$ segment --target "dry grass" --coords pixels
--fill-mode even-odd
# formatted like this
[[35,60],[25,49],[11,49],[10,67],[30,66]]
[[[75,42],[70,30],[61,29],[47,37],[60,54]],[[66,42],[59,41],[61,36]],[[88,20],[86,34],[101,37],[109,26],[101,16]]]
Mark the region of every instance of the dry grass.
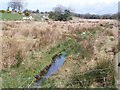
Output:
[[[98,23],[90,23],[86,21],[87,22],[80,23],[78,22],[76,23],[72,21],[73,22],[56,22],[52,21],[46,22],[19,22],[11,21],[13,22],[7,21],[2,23],[3,37],[3,68],[5,67],[9,67],[9,68],[16,63],[15,58],[15,54],[16,56],[17,52],[20,52],[21,56],[23,59],[23,60],[27,57],[27,53],[29,53],[31,51],[39,49],[45,47],[45,46],[54,44],[56,41],[57,40],[61,40],[63,37],[64,39],[63,34],[66,33],[70,33],[75,32],[77,29],[86,30],[81,28],[91,28],[95,27],[100,24]],[[87,25],[88,27],[85,26]]]
[[[29,58],[31,52],[40,52],[44,51],[44,52],[48,51],[49,48],[52,47],[56,46],[56,43],[63,41],[69,38],[73,38],[77,41],[79,45],[81,45],[87,50],[91,53],[91,57],[89,58],[80,53],[77,53],[76,59],[72,54],[68,56],[66,61],[62,68],[59,71],[57,75],[62,74],[60,73],[67,75],[68,77],[70,76],[66,74],[72,73],[72,74],[81,72],[85,72],[95,68],[97,64],[103,60],[113,61],[114,59],[114,54],[115,52],[109,50],[116,48],[117,44],[117,28],[113,23],[116,21],[104,21],[98,20],[94,21],[90,20],[78,20],[78,19],[75,21],[63,22],[58,21],[38,22],[24,22],[16,21],[18,22],[12,21],[4,21],[2,27],[3,36],[2,37],[3,40],[2,45],[2,52],[3,58],[2,56],[3,67],[3,71],[5,68],[9,69],[17,65],[18,67],[28,58]],[[84,32],[88,34],[84,35],[80,35]],[[88,37],[90,34],[91,31],[93,36]],[[66,78],[64,77],[59,77],[64,80]],[[39,57],[35,60],[38,60],[42,57]],[[95,34],[94,36],[94,32],[96,32]]]
[[[58,40],[64,38],[64,34],[69,33],[74,33],[78,31],[81,33],[82,32],[93,30],[94,29],[90,29],[101,25],[101,23],[106,26],[107,22],[101,21],[94,21],[80,20],[78,21],[62,22],[56,21],[58,22],[53,21],[45,22],[14,22],[7,21],[9,22],[3,22],[2,26],[3,34],[3,62],[6,67],[8,65],[7,61],[12,64],[9,64],[8,67],[10,67],[12,65],[15,59],[15,55],[20,49],[20,51],[24,59],[26,55],[23,54],[30,51],[39,49],[44,47],[45,46],[50,45],[56,42],[56,40]],[[105,33],[105,35],[108,34],[110,36],[114,36],[113,32],[111,30],[107,30]],[[83,41],[84,47],[87,47],[85,43],[87,43],[87,41]]]
[[[74,75],[81,73],[83,73],[91,70],[98,69],[103,69],[108,68],[112,71],[109,77],[108,75],[107,78],[111,77],[110,81],[112,82],[112,78],[113,80],[114,76],[112,76],[114,73],[114,64],[115,59],[114,56],[116,52],[117,54],[117,48],[118,42],[117,37],[118,39],[117,30],[117,26],[116,28],[114,24],[112,24],[114,28],[111,29],[109,26],[109,24],[114,23],[115,22],[109,22],[98,22],[96,23],[99,25],[94,25],[94,27],[90,27],[88,26],[87,28],[83,26],[82,28],[78,26],[75,27],[77,28],[73,28],[73,27],[69,25],[68,28],[71,32],[68,33],[71,33],[71,37],[74,33],[75,34],[74,37],[77,37],[75,36],[78,32],[80,33],[88,31],[93,32],[91,31],[97,30],[95,36],[88,38],[84,39],[86,40],[81,40],[80,37],[77,36],[78,38],[75,38],[80,44],[81,45],[86,49],[87,49],[87,51],[91,51],[92,55],[92,57],[91,58],[81,57],[82,55],[81,53],[77,53],[77,55],[75,56],[71,55],[67,57],[66,61],[63,66],[56,75],[57,76],[57,80],[55,79],[56,81],[65,81],[68,77],[71,81],[71,76],[72,74],[74,78],[75,77]],[[90,86],[88,87],[101,87],[101,85],[95,85],[98,83],[92,82],[93,84]],[[96,26],[98,26],[102,23],[104,25],[100,26],[102,28],[96,28]],[[66,87],[64,83],[60,85],[62,86],[60,87]],[[114,86],[115,82],[114,84],[108,84],[108,86],[111,85],[111,87]],[[57,85],[54,87],[59,87],[59,85]],[[108,24],[108,26],[107,28],[106,25],[107,24]],[[63,75],[61,78],[61,74]],[[91,22],[88,23],[92,23],[92,20]],[[82,23],[81,21],[80,25]],[[86,24],[85,21],[84,24]],[[92,25],[88,24],[89,25],[91,26]],[[79,37],[80,40],[78,40]],[[86,52],[88,53],[90,52]]]

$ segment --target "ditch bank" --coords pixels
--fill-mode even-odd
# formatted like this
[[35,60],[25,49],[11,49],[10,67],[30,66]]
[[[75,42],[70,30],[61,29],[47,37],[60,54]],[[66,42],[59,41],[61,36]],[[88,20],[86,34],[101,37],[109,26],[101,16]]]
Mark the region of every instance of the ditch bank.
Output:
[[57,73],[57,71],[61,68],[64,63],[65,59],[67,55],[68,54],[64,52],[60,53],[62,54],[56,55],[52,58],[53,60],[53,62],[44,68],[40,73],[35,76],[36,80],[36,82],[34,86],[35,87],[40,87],[42,83],[45,79],[49,78],[50,76],[51,75],[55,73]]

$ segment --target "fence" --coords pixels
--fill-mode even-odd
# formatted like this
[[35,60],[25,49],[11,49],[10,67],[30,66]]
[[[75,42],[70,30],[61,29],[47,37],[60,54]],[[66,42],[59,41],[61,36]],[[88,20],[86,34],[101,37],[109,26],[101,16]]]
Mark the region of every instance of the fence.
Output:
[[[57,75],[53,75],[49,77],[49,78],[44,81],[43,82],[41,86],[39,87],[50,88],[62,88],[60,87],[65,88],[65,87],[70,88],[75,88],[90,87],[115,87],[114,84],[115,83],[114,80],[114,76],[112,76],[111,72],[112,71],[107,68],[104,69],[99,69],[88,71],[84,73],[77,73],[73,75],[72,73],[70,74],[71,73],[64,75],[66,74]],[[35,82],[36,84],[34,77],[29,77],[27,78],[17,78],[17,82],[15,82],[17,88],[34,88]],[[3,83],[7,83],[7,81],[8,80],[3,80]],[[6,89],[7,85],[7,84],[4,86]],[[14,79],[13,80],[14,82]],[[14,85],[13,86],[14,88]]]

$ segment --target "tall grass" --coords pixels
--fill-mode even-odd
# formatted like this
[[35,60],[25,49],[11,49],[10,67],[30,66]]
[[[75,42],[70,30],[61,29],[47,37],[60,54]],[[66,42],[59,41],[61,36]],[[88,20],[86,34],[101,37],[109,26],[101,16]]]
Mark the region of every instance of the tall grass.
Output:
[[[85,23],[65,22],[55,22],[52,21],[48,22],[3,22],[4,24],[2,29],[3,31],[3,47],[2,45],[3,53],[3,58],[2,56],[3,64],[3,68],[1,76],[3,79],[3,87],[9,88],[14,87],[16,88],[20,86],[26,81],[26,83],[21,87],[27,87],[28,84],[34,79],[33,77],[41,71],[45,66],[50,64],[52,61],[52,57],[57,54],[62,53],[60,52],[64,51],[68,53],[67,63],[69,59],[70,64],[67,68],[73,67],[71,65],[75,65],[78,69],[73,71],[75,72],[80,69],[81,62],[89,63],[90,60],[93,59],[94,50],[93,49],[94,44],[93,44],[97,34],[101,29],[101,28],[96,27],[98,24],[98,27],[100,23],[96,23],[94,26],[94,23],[90,23],[84,22]],[[92,72],[92,74],[90,73],[80,76],[76,76],[79,78],[75,78],[75,76],[72,76],[72,79],[78,81],[82,78],[88,79],[88,77],[93,75],[96,74],[98,75],[102,72]],[[59,79],[56,80],[56,78],[54,79],[48,79],[49,85],[49,87],[57,87],[57,84],[54,84],[59,83]],[[64,85],[59,87],[62,87],[66,85],[66,87],[71,87],[71,84],[68,84],[70,80],[71,83],[73,81],[68,79],[68,82],[63,83]],[[106,64],[102,63],[97,64],[100,70],[101,66],[103,68],[109,67],[107,66],[105,67]],[[90,80],[90,84],[89,82],[84,86],[90,86],[92,82]],[[74,83],[76,87],[79,87],[78,83]],[[103,73],[107,73],[110,71],[104,71],[103,69]],[[32,79],[28,80],[29,76]],[[97,79],[93,77],[92,79],[99,80]],[[53,80],[56,83],[52,84]],[[60,83],[63,82],[61,78]],[[74,62],[75,60],[75,64],[71,64]],[[85,34],[82,33],[85,32]],[[98,67],[95,68],[98,69]],[[45,86],[45,84],[42,85]],[[73,56],[71,57],[68,56]],[[109,76],[104,76],[107,77]]]
[[[79,88],[77,87],[82,88],[86,87],[89,88],[94,87],[98,87],[102,88],[100,87],[109,88],[115,88],[115,81],[114,72],[114,68],[111,67],[113,67],[113,63],[112,63],[109,61],[103,60],[105,61],[102,61],[98,63],[97,64],[95,68],[89,71],[87,71],[83,73],[82,73],[79,75],[74,75],[71,77],[71,81],[68,81],[67,87],[72,87],[76,88],[75,87]],[[71,85],[69,82],[73,83],[72,84],[72,86]]]

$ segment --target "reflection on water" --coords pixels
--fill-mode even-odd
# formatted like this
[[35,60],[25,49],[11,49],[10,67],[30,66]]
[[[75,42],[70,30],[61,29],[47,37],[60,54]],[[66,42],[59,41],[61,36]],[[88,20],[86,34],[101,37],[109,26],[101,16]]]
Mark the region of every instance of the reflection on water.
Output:
[[64,54],[60,55],[57,57],[56,58],[49,69],[47,73],[46,75],[45,73],[45,76],[37,82],[35,86],[40,86],[45,79],[49,78],[50,75],[54,73],[58,73],[57,72],[59,69],[63,64],[65,60],[66,54],[67,53],[62,53]]

